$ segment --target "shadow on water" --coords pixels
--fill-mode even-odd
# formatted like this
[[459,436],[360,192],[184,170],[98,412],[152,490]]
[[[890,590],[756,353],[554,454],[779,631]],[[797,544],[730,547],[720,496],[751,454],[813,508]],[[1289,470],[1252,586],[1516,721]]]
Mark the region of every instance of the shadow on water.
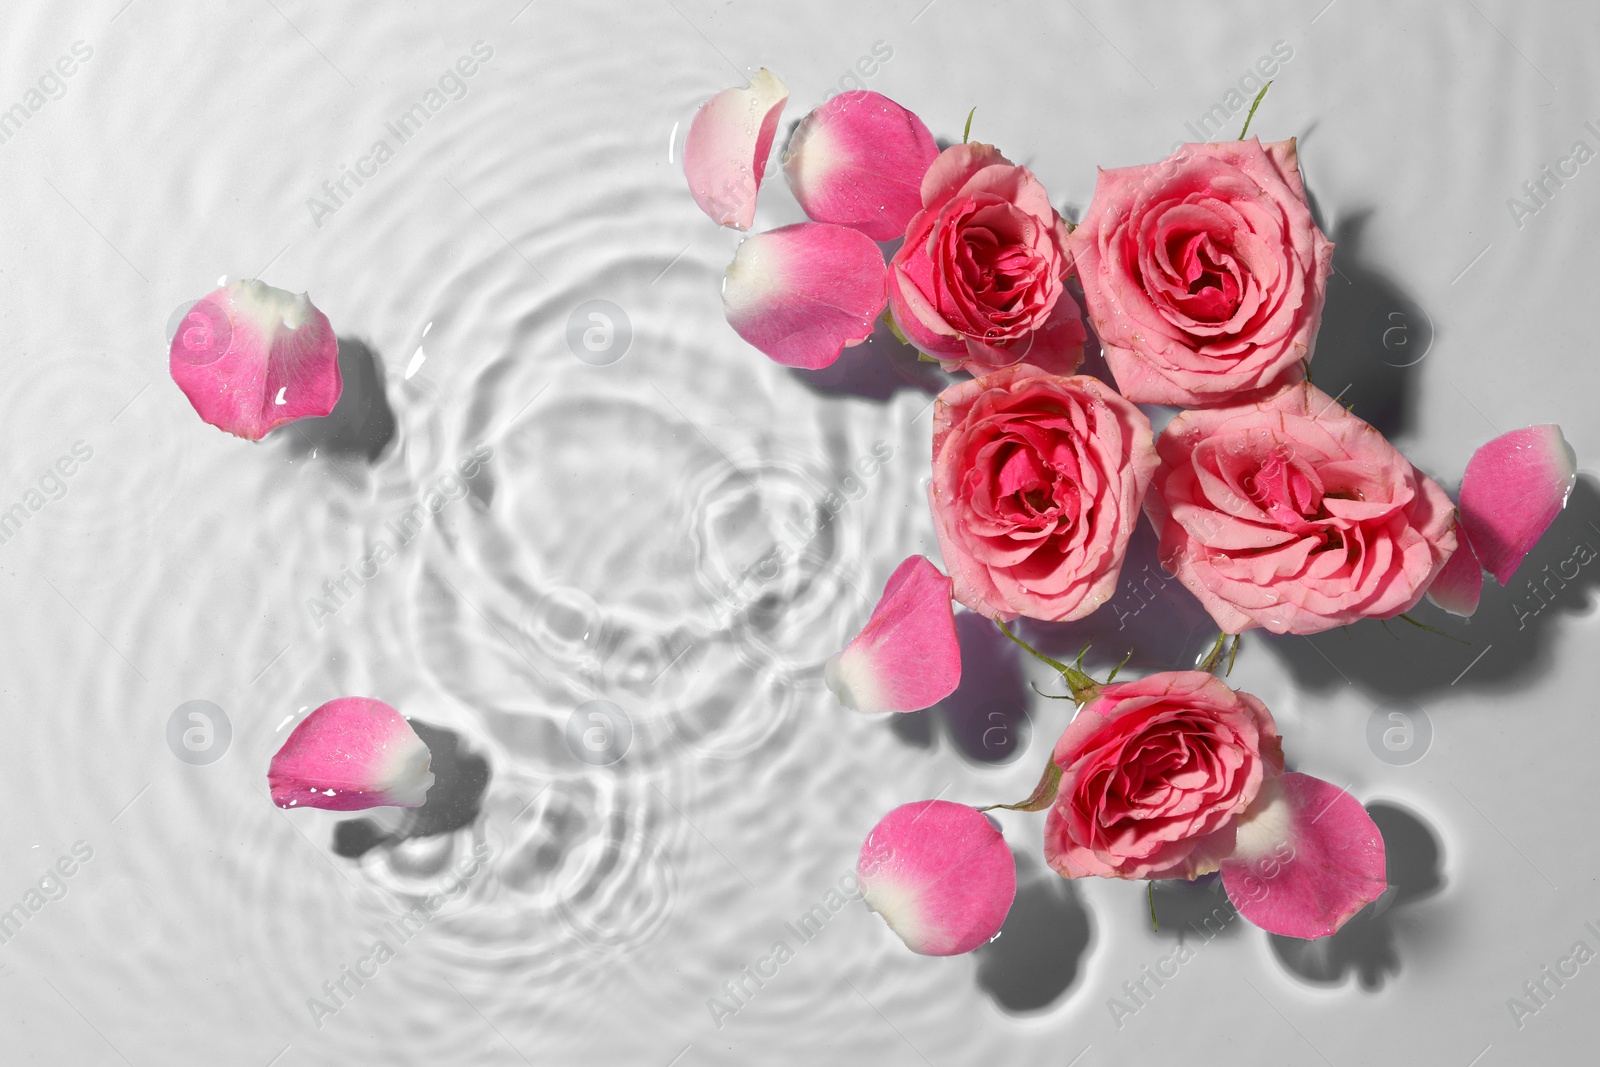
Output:
[[1018,854],[1018,884],[1016,897],[998,938],[976,949],[977,983],[1001,1009],[1013,1013],[1027,1013],[1046,1009],[1054,1003],[1078,980],[1093,937],[1092,922],[1075,883],[1060,877],[1029,854]]
[[449,730],[412,718],[410,724],[429,749],[435,781],[422,807],[407,811],[399,830],[388,831],[369,818],[355,818],[336,824],[332,851],[345,858],[358,858],[375,847],[395,844],[401,841],[450,833],[476,823],[491,775],[487,759],[462,747],[459,736]]
[[[1021,619],[1012,629],[1032,646],[1055,659],[1071,662],[1086,645],[1085,666],[1100,679],[1131,650],[1127,670],[1169,670],[1192,666],[1216,636],[1217,628],[1198,601],[1182,584],[1162,570],[1158,557],[1158,538],[1148,522],[1140,520],[1131,538],[1114,596],[1099,609],[1083,619],[1065,623],[1044,623]],[[1047,692],[1065,692],[1059,683],[1051,688],[1041,685]]]
[[1271,947],[1278,960],[1292,973],[1305,982],[1318,985],[1341,984],[1353,972],[1362,987],[1370,991],[1380,989],[1386,978],[1398,975],[1403,967],[1393,918],[1399,909],[1435,894],[1444,886],[1442,849],[1438,837],[1418,816],[1396,805],[1376,802],[1367,809],[1385,840],[1388,888],[1373,904],[1367,906],[1334,935],[1315,941],[1270,934]]
[[967,375],[951,376],[942,371],[936,363],[921,361],[917,350],[899,340],[880,317],[871,336],[861,344],[846,348],[833,364],[817,370],[792,369],[791,373],[812,391],[824,395],[850,395],[878,401],[886,401],[902,390],[909,389],[926,393],[930,399],[956,378],[966,379]]
[[1352,408],[1353,412],[1391,438],[1405,433],[1413,427],[1418,365],[1435,342],[1432,319],[1391,280],[1362,264],[1363,234],[1372,214],[1370,209],[1346,215],[1329,237],[1335,242],[1334,271],[1326,282],[1326,301],[1311,364],[1313,380],[1320,389]]
[[338,360],[342,382],[341,398],[327,417],[301,419],[273,433],[273,437],[281,437],[294,455],[305,456],[316,450],[329,457],[375,464],[395,438],[397,423],[385,391],[383,364],[375,352],[361,340],[340,337],[338,341]]
[[1567,505],[1504,588],[1487,576],[1479,608],[1471,619],[1460,619],[1424,602],[1407,614],[1458,639],[1452,640],[1419,629],[1402,620],[1370,620],[1310,637],[1275,636],[1254,630],[1245,641],[1258,640],[1286,663],[1299,687],[1316,693],[1351,684],[1376,694],[1419,700],[1455,687],[1502,690],[1550,670],[1553,660],[1552,637],[1561,618],[1593,611],[1595,586],[1600,585],[1600,487],[1590,475],[1581,475]]
[[1157,931],[1162,934],[1175,934],[1181,943],[1191,943],[1196,939],[1208,943],[1218,937],[1233,938],[1248,924],[1238,921],[1238,914],[1224,889],[1220,876],[1212,873],[1192,881],[1177,879],[1157,880],[1153,892]]
[[1008,763],[1027,750],[1030,734],[1027,706],[1031,697],[1015,646],[985,617],[962,610],[955,619],[963,672],[958,689],[936,707],[957,750],[969,760],[984,763]]

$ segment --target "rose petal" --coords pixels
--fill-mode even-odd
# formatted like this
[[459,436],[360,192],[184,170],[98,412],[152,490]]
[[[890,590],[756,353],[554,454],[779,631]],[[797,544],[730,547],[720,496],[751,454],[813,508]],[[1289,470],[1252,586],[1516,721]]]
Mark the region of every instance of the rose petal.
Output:
[[921,181],[939,151],[931,134],[917,116],[883,95],[868,90],[840,93],[806,116],[793,134],[783,157],[784,170],[797,201],[812,220],[854,227],[879,242],[903,236],[910,219],[921,207]]
[[1266,781],[1251,808],[1236,822],[1237,848],[1220,866],[1227,894],[1241,915],[1271,933],[1303,938],[1319,938],[1333,933],[1387,888],[1384,843],[1380,832],[1358,800],[1340,788],[1304,773],[1288,773]]
[[1428,599],[1443,610],[1462,617],[1471,617],[1478,607],[1483,586],[1483,568],[1467,537],[1459,535],[1457,548],[1428,588],[1426,595]]
[[206,295],[191,308],[173,337],[169,352],[169,373],[204,421],[245,439],[258,440],[278,425],[305,417],[329,415],[342,392],[337,339],[326,316],[302,293],[297,295],[254,280],[240,280]]
[[1576,481],[1576,456],[1557,425],[1540,425],[1513,431],[1490,441],[1476,451],[1467,465],[1459,494],[1461,521],[1484,567],[1503,587],[1566,503]]
[[785,84],[764,67],[752,77],[747,88],[727,88],[711,97],[695,114],[684,143],[684,172],[696,203],[714,222],[746,231],[753,223],[757,194],[788,92]]
[[825,681],[844,707],[870,712],[909,712],[928,708],[956,691],[961,675],[961,660],[953,613],[951,580],[924,556],[906,558],[893,572],[866,626],[842,652],[829,659]]
[[728,268],[722,292],[726,318],[740,336],[780,364],[808,369],[826,367],[837,359],[843,348],[859,344],[870,336],[886,302],[884,260],[875,242],[863,233],[843,226],[819,223],[799,223],[764,232],[742,242]]
[[335,810],[356,810],[379,806],[421,807],[433,782],[430,751],[405,719],[394,707],[373,698],[347,697],[324,703],[294,729],[272,760],[267,774],[273,801],[281,808],[311,807]]
[[1016,892],[1015,860],[1002,836],[982,813],[968,806],[940,800],[908,803],[891,811],[874,827],[862,848],[858,864],[858,883],[867,906],[880,915],[912,951],[925,955],[946,956],[967,952],[991,940],[1000,931]]

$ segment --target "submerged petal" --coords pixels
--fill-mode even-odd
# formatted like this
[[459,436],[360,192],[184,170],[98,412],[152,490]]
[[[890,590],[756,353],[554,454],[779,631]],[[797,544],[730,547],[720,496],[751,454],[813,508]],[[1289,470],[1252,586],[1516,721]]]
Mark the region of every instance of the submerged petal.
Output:
[[886,302],[885,264],[877,244],[864,234],[845,227],[819,223],[798,223],[758,234],[741,243],[727,271],[722,293],[726,318],[739,335],[778,363],[813,370],[833,364],[844,348],[858,344],[870,336]]
[[172,340],[169,352],[169,373],[204,421],[245,439],[257,440],[277,426],[303,417],[328,416],[341,396],[342,382],[338,361],[338,341],[326,316],[310,303],[307,293],[295,294],[252,280],[239,280],[206,295],[189,310]]
[[918,555],[904,560],[892,574],[864,629],[827,664],[826,681],[843,706],[857,710],[906,712],[922,710],[949,696],[960,684],[961,660],[953,613],[951,580],[925,557]]
[[970,951],[996,937],[1012,905],[1016,886],[1015,859],[998,830],[976,808],[933,799],[906,804],[891,811],[873,828],[860,853],[857,876],[863,899],[915,953],[944,957]]
[[724,89],[713,96],[695,113],[684,144],[684,171],[693,197],[702,210],[715,222],[745,231],[753,224],[757,193],[788,92],[784,83],[764,67],[752,77],[747,87]]
[[1234,854],[1220,865],[1227,894],[1241,915],[1271,933],[1302,938],[1319,938],[1333,933],[1387,888],[1383,836],[1358,800],[1340,788],[1309,775],[1290,772],[1266,781],[1249,810],[1236,822],[1237,844]]
[[863,90],[838,94],[808,114],[794,131],[783,158],[784,170],[797,201],[812,220],[854,227],[879,242],[903,236],[911,219],[921,208],[921,181],[939,151],[930,132],[916,115],[879,93]]
[[1557,425],[1539,425],[1513,431],[1488,442],[1476,451],[1466,467],[1459,496],[1461,523],[1486,569],[1504,587],[1524,558],[1564,506],[1576,480],[1576,457]]
[[372,698],[345,697],[322,704],[293,730],[270,763],[268,778],[274,803],[283,808],[312,807],[336,810],[356,810],[379,806],[421,807],[435,776],[430,772],[431,753],[404,717],[392,706]]

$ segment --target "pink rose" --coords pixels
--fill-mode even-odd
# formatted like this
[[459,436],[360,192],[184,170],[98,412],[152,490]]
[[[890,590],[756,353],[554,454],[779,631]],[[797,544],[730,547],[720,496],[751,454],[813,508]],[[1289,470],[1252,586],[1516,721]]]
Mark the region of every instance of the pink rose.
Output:
[[1333,247],[1311,218],[1292,140],[1262,146],[1255,140],[1185,145],[1162,163],[1101,171],[1092,203],[1070,241],[1087,309],[1121,393],[1135,402],[1197,407],[1236,402],[1245,394],[1297,380],[1300,361],[1310,359],[1322,310]]
[[1037,178],[1028,169],[1012,164],[990,145],[960,143],[941,152],[921,180],[922,210],[911,218],[903,245],[890,261],[889,300],[895,324],[909,342],[950,369],[967,369],[975,374],[1024,361],[1055,373],[1071,374],[1081,361],[1085,334],[1078,305],[1063,284],[1071,269],[1067,230]]
[[1043,834],[1046,862],[1064,877],[1191,878],[1216,870],[1236,851],[1235,821],[1256,799],[1264,781],[1283,773],[1283,755],[1273,718],[1259,699],[1233,690],[1207,672],[1164,672],[1140,680],[1104,686],[1086,703],[1058,741],[1052,757],[1063,773]]
[[1453,505],[1442,489],[1417,469],[1376,430],[1309,383],[1296,383],[1255,404],[1183,412],[1170,423],[1156,444],[1161,463],[1145,507],[1159,535],[1162,562],[1195,594],[1224,631],[1234,634],[1260,625],[1276,633],[1313,634],[1367,617],[1389,618],[1414,606],[1457,546]]
[[1049,621],[1083,618],[1110,598],[1156,461],[1148,418],[1106,384],[1088,376],[1064,377],[1019,364],[947,388],[936,401],[930,498],[938,539],[957,601],[987,617],[1009,619],[1022,615]]

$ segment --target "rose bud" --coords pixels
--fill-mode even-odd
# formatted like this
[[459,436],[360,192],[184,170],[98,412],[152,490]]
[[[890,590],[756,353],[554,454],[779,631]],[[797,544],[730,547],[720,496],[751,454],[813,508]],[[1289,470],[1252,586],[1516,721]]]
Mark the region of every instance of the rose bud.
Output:
[[318,707],[294,729],[271,761],[268,777],[273,802],[281,808],[310,807],[338,810],[357,810],[380,806],[421,807],[433,782],[430,751],[403,716],[392,706],[374,699],[349,697],[336,699]]
[[1233,635],[1258,626],[1276,633],[1313,634],[1360,620],[1396,616],[1415,606],[1456,547],[1454,508],[1442,488],[1418,470],[1375,429],[1309,383],[1298,383],[1256,403],[1179,413],[1156,442],[1160,463],[1144,506],[1159,536],[1162,565],[1195,594],[1222,630]]
[[875,826],[864,843],[858,861],[857,881],[867,906],[880,915],[911,950],[922,955],[945,956],[966,953],[993,939],[1000,931],[1016,894],[1015,859],[1000,833],[985,815],[970,806],[939,800],[908,803],[891,811]]
[[989,144],[959,144],[942,151],[921,180],[921,209],[909,222],[902,247],[890,260],[889,305],[897,328],[907,341],[951,370],[966,369],[974,374],[1026,362],[1055,373],[1071,374],[1081,362],[1085,334],[1078,305],[1064,285],[1073,263],[1067,249],[1067,230],[1037,178],[1027,168],[1014,165]]
[[1109,386],[1088,376],[1063,377],[1021,364],[951,386],[939,396],[935,409],[930,501],[941,551],[959,603],[990,618],[1009,620],[1021,615],[1048,621],[1072,620],[1090,614],[1113,595],[1121,565],[1156,461],[1148,418]]
[[1228,403],[1299,378],[1301,361],[1311,359],[1334,248],[1311,218],[1293,140],[1263,145],[1253,138],[1243,141],[1184,145],[1163,163],[1101,170],[1091,205],[1069,241],[1087,308],[1120,391],[1133,402],[1195,407]]
[[169,352],[169,373],[204,421],[244,439],[258,440],[275,427],[300,418],[330,415],[342,392],[337,339],[327,317],[310,303],[307,293],[294,294],[254,280],[240,280],[204,296],[187,313],[172,340]]

